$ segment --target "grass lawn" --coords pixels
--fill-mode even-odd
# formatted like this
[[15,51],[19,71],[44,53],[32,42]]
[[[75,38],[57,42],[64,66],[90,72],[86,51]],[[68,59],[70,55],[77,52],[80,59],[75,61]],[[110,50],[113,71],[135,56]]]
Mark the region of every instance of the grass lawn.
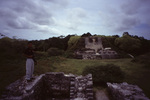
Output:
[[[131,62],[132,59],[116,59],[98,60],[85,60],[73,59],[69,59],[62,57],[48,57],[50,58],[46,58],[40,59],[38,61],[38,65],[35,66],[35,75],[39,75],[44,73],[47,72],[63,72],[67,74],[70,73],[74,74],[81,75],[83,70],[86,66],[95,65],[110,64],[114,64],[120,66],[120,67],[125,73],[126,74],[125,78],[124,82],[125,81],[132,84],[136,84],[143,89],[146,95],[150,98],[150,79],[149,81],[150,73],[150,68],[145,68],[143,64],[135,63]],[[4,89],[4,87],[5,87],[14,81],[25,75],[25,60],[21,60],[23,61],[10,61],[6,63],[0,63],[0,91],[1,93]]]

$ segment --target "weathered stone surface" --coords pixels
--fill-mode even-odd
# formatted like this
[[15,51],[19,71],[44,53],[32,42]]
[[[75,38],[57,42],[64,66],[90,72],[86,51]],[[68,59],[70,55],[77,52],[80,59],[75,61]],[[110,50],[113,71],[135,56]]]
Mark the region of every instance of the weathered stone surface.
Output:
[[[37,76],[33,81],[28,83],[25,81],[25,77],[22,78],[11,84],[6,88],[6,92],[3,95],[1,100],[93,100],[93,94],[92,87],[93,83],[91,81],[92,75],[82,76],[76,76],[72,74],[66,75],[64,73],[60,72],[48,72],[48,73]],[[88,87],[89,88],[86,87],[90,85],[90,88]],[[89,98],[91,99],[88,99]]]
[[40,76],[35,78],[32,82],[28,83],[26,82],[25,77],[24,77],[9,85],[6,89],[6,91],[2,97],[2,99],[0,100],[42,100],[40,99],[45,97],[42,94],[44,93],[43,88],[43,74],[41,75]]
[[114,100],[150,100],[150,99],[146,97],[142,90],[143,89],[141,89],[136,85],[132,85],[125,82],[123,83],[119,83],[121,84],[116,83],[110,84],[112,83],[107,83],[108,87],[108,89],[110,92]]
[[86,76],[84,76],[80,75],[82,76],[77,76],[76,79],[74,87],[75,87],[75,91],[73,92],[75,100],[94,100],[90,98],[93,98],[93,82],[91,81],[92,75],[90,74]]
[[46,94],[49,95],[54,98],[54,97],[61,98],[69,98],[70,92],[70,78],[65,76],[64,77],[64,73],[46,73],[44,77],[45,77],[44,80],[45,83],[45,87],[49,89]]
[[[60,72],[48,72],[50,73],[43,74],[39,76],[35,77],[35,79],[31,82],[28,83],[25,81],[25,77],[22,78],[11,84],[7,87],[5,92],[0,100],[94,100],[93,95],[93,89],[92,74],[89,74],[85,76],[79,75],[81,76],[77,76],[72,74],[65,75],[64,73]],[[108,87],[108,89],[112,95],[112,96],[114,99],[115,100],[150,100],[144,94],[142,90],[138,86],[125,83],[118,84],[116,83],[110,84],[112,83],[107,83]]]

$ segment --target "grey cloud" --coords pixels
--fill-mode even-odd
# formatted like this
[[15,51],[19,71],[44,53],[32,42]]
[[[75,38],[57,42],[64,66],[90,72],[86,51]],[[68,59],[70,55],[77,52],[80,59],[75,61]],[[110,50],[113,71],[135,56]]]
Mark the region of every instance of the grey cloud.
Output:
[[102,13],[100,17],[102,18],[102,22],[105,28],[106,26],[109,30],[117,32],[121,32],[129,30],[133,28],[137,25],[141,23],[138,17],[137,19],[135,16],[128,16],[120,13],[116,14],[111,13],[111,15],[107,13],[106,15],[106,13]]
[[128,20],[124,20],[124,24],[125,22],[127,27],[128,26],[130,27],[127,29],[130,29],[134,27],[136,27],[136,25],[145,24],[149,24],[150,26],[149,22],[150,24],[150,17],[149,19],[150,13],[149,14],[150,10],[150,5],[149,7],[150,3],[150,0],[128,0],[129,1],[125,3],[125,4],[121,6],[122,10],[121,9],[122,13],[124,13],[127,17],[131,16],[132,18]]
[[19,18],[12,20],[11,21],[7,20],[7,25],[12,28],[17,29],[31,29],[37,27],[32,23],[30,22],[25,19]]
[[130,1],[132,0],[127,0],[127,2],[125,4],[121,5],[121,12],[127,15],[128,16],[134,16],[135,15],[140,17],[144,15],[147,15],[145,16],[150,15],[149,11],[150,13],[150,5],[149,7],[150,3],[150,0],[134,0]]
[[132,0],[127,0],[127,2],[121,5],[121,7],[122,11],[126,14],[135,14],[139,12],[139,8],[140,9],[144,7],[149,7],[146,5],[150,4],[149,0],[134,0],[130,1]]
[[[138,13],[139,7],[140,9],[141,3],[140,2],[136,2],[133,0],[134,1],[129,1],[129,2],[122,5],[121,8],[124,13],[130,15]],[[137,1],[138,1],[139,0],[137,0]]]
[[10,12],[11,10],[6,8],[2,8],[1,10],[0,8],[0,16],[1,20],[3,17],[3,19],[10,18],[15,18],[16,16],[16,15],[13,10],[10,14]]
[[78,25],[79,27],[82,23],[83,25],[84,19],[88,18],[87,17],[87,13],[84,9],[80,8],[75,8],[68,10],[68,21],[70,24],[69,28],[73,30],[77,30],[78,29]]
[[123,19],[122,19],[120,23],[118,25],[115,30],[118,31],[122,31],[129,30],[133,28],[141,22],[137,19],[136,18],[132,18],[128,17]]
[[[53,25],[55,23],[52,18],[54,12],[52,8],[47,5],[49,4],[43,1],[45,0],[1,0],[0,3],[0,23],[3,24],[8,25],[8,27],[16,29],[27,29],[36,28],[36,25]],[[51,4],[51,2],[54,2],[55,4],[54,0],[49,0]],[[58,4],[58,0],[56,0],[57,2]],[[61,1],[62,4],[62,1],[66,1],[64,0]]]
[[104,13],[103,17],[100,17],[104,19],[104,25],[108,26],[110,30],[117,32],[121,32],[130,30],[134,30],[138,25],[143,24],[149,24],[150,20],[149,15],[150,17],[150,12],[149,14],[150,8],[150,0],[126,0],[128,1],[124,1],[126,2],[119,7],[121,8],[115,9],[115,13],[111,10],[108,11]]
[[37,30],[37,32],[39,32],[42,33],[40,32],[45,33],[49,33],[49,30]]
[[126,25],[124,26],[129,26],[130,27],[136,25],[140,22],[138,19],[134,18],[124,18],[124,21],[123,19],[122,24]]
[[64,7],[68,5],[69,1],[70,0],[42,0],[45,1],[50,2],[60,5],[60,6],[64,6]]
[[86,11],[84,9],[80,8],[75,8],[71,10],[70,15],[70,16],[74,17],[83,18],[87,17]]

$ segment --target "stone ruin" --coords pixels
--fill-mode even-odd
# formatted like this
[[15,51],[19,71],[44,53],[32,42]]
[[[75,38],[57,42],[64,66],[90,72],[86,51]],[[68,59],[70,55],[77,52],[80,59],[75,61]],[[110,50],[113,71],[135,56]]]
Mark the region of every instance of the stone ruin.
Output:
[[[93,90],[93,86],[92,75],[90,74],[83,76],[82,75],[78,76],[71,74],[67,74],[67,75],[62,72],[49,72],[45,74],[41,74],[41,75],[36,77],[33,81],[28,83],[25,81],[25,77],[22,78],[9,85],[10,86],[6,87],[6,91],[3,94],[1,99],[0,100],[95,100],[95,94],[94,96]],[[136,85],[130,85],[125,82],[123,83],[107,83],[107,91],[108,91],[110,95],[108,100],[150,100],[150,99],[146,97],[142,90]],[[104,100],[100,98],[102,97],[96,97],[99,100]]]
[[150,100],[150,99],[146,97],[142,90],[143,89],[141,89],[136,85],[132,85],[125,82],[120,84],[116,83],[111,84],[113,83],[107,83],[108,88],[108,92],[109,91],[111,95],[113,100]]
[[60,72],[48,72],[48,73],[40,75],[41,76],[36,77],[33,81],[28,83],[26,82],[24,77],[11,84],[7,87],[5,92],[2,96],[2,99],[0,99],[1,100],[93,100],[93,88],[92,75],[90,74],[86,76],[76,76],[72,74],[66,75],[64,73]]
[[85,50],[83,51],[79,50],[74,54],[76,54],[76,58],[81,59],[114,59],[119,58],[118,53],[110,48],[111,47],[105,48],[104,49],[102,42],[102,38],[100,37],[86,37],[84,38],[85,42]]

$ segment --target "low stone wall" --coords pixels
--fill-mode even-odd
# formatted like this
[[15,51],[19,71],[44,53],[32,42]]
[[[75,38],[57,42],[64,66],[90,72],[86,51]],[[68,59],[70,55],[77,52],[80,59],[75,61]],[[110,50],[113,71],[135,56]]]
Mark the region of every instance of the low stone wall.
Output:
[[1,100],[41,100],[41,98],[45,98],[46,97],[42,94],[45,94],[44,88],[43,79],[44,74],[43,74],[38,77],[36,77],[36,78],[33,82],[27,83],[25,79],[25,77],[24,77],[9,85],[6,89],[6,90],[2,96],[2,99],[0,99]]
[[141,89],[136,85],[131,85],[125,82],[123,83],[119,83],[121,84],[116,83],[110,84],[112,83],[107,83],[108,89],[111,95],[114,100],[150,100],[150,99],[146,97],[142,90],[143,89]]
[[64,73],[48,72],[50,73],[46,73],[44,77],[44,82],[45,86],[44,87],[48,88],[44,90],[48,90],[46,92],[46,97],[49,98],[57,98],[55,97],[63,99],[64,98],[69,98],[70,96],[70,79],[69,75],[67,76],[64,75]]
[[70,93],[70,100],[93,100],[93,86],[92,75],[90,74],[86,76],[81,76],[83,75],[75,77],[74,75],[71,76],[71,80]]
[[92,75],[90,74],[86,76],[76,76],[72,74],[66,75],[64,73],[60,72],[48,72],[50,73],[43,74],[37,77],[31,82],[27,83],[25,80],[25,77],[22,78],[11,84],[7,87],[5,92],[2,96],[2,99],[0,99],[1,100],[93,100],[93,90],[92,88],[93,84],[92,79]]

